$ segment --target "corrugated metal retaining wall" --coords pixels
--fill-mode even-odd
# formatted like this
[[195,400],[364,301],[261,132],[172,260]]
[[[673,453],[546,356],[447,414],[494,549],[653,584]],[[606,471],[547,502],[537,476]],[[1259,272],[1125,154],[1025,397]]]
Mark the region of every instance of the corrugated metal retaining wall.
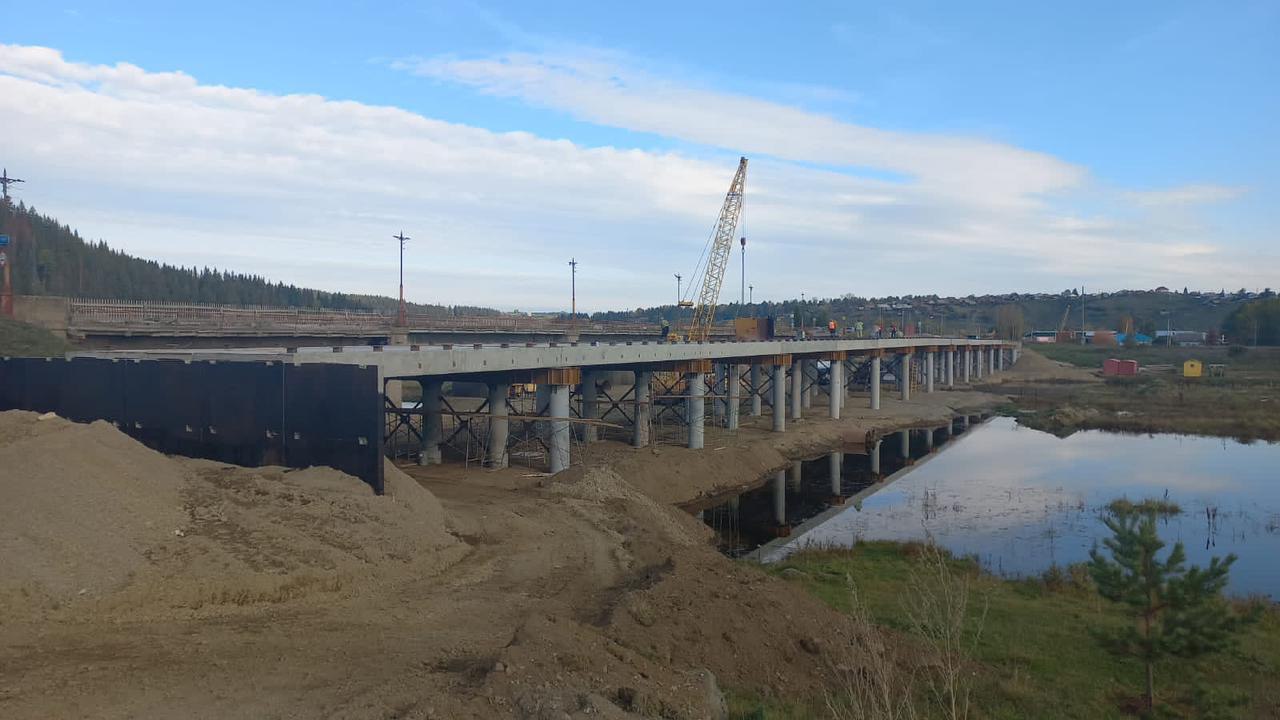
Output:
[[262,362],[188,362],[167,360],[0,358],[0,410],[17,409],[54,413],[75,421],[107,420],[134,438],[161,452],[212,459],[247,466],[275,464],[298,468],[325,464],[361,478],[381,495],[383,403],[375,368],[340,364],[293,364]]

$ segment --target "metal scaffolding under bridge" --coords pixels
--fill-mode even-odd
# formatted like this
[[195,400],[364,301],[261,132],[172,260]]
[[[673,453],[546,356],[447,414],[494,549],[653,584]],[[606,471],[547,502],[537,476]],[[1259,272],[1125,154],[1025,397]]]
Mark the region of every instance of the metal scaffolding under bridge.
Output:
[[447,460],[498,468],[517,463],[555,474],[590,452],[591,444],[606,439],[625,441],[637,447],[664,442],[702,449],[708,430],[736,432],[743,417],[772,416],[771,430],[785,433],[786,421],[806,417],[821,393],[826,395],[823,416],[837,419],[854,392],[865,393],[867,407],[878,411],[885,386],[902,399],[978,380],[1016,361],[1019,345],[1003,341],[954,338],[918,337],[889,339],[827,339],[689,343],[623,342],[345,346],[279,349],[113,351],[74,353],[73,357],[207,363],[262,363],[303,365],[353,365],[372,369],[368,388],[342,388],[342,393],[367,392],[381,403],[386,414],[382,444],[369,450],[433,465]]

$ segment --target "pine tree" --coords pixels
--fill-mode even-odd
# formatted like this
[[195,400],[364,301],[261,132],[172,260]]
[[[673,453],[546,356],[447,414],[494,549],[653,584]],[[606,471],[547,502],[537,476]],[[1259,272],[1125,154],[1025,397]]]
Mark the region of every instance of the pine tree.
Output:
[[1154,708],[1154,667],[1156,662],[1167,657],[1195,658],[1230,647],[1240,629],[1258,616],[1234,613],[1222,596],[1235,555],[1211,559],[1208,568],[1185,567],[1186,554],[1181,542],[1177,542],[1162,561],[1158,555],[1165,545],[1157,534],[1156,511],[1140,508],[1116,514],[1103,520],[1113,534],[1103,542],[1110,558],[1095,547],[1091,552],[1090,572],[1102,597],[1126,605],[1135,622],[1121,629],[1096,632],[1098,639],[1107,650],[1117,655],[1137,658],[1145,664],[1146,678],[1145,704],[1148,711]]

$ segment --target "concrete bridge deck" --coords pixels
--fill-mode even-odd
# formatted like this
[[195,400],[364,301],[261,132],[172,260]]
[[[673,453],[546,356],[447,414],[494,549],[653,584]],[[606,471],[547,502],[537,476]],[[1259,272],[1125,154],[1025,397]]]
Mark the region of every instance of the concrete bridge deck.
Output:
[[306,347],[293,350],[278,348],[89,351],[69,353],[69,357],[175,359],[190,361],[263,361],[305,363],[336,363],[376,366],[384,379],[496,374],[570,368],[630,369],[639,366],[697,361],[750,363],[753,359],[792,356],[810,358],[837,353],[858,356],[969,349],[1013,348],[1008,341],[958,338],[915,337],[891,339],[827,339],[692,343],[665,343],[656,341],[498,344],[471,344]]

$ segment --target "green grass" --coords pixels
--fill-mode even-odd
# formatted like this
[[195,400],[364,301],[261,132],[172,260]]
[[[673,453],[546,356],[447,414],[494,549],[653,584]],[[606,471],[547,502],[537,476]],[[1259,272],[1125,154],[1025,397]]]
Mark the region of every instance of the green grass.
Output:
[[[974,703],[981,718],[1123,718],[1122,705],[1139,694],[1141,670],[1137,663],[1122,661],[1103,651],[1090,635],[1090,628],[1115,627],[1128,621],[1119,610],[1096,596],[1080,568],[1045,575],[1045,580],[1004,580],[980,573],[972,560],[951,559],[953,571],[972,574],[976,594],[988,609],[975,658],[982,666],[975,680]],[[1210,688],[1214,693],[1235,697],[1247,704],[1235,711],[1240,718],[1280,717],[1280,612],[1272,608],[1235,649],[1198,662],[1170,661],[1157,669],[1157,696],[1184,712],[1191,712],[1193,687]],[[836,609],[849,611],[851,598],[846,578],[853,579],[859,598],[875,622],[904,633],[910,633],[902,611],[902,597],[908,590],[917,546],[865,541],[854,549],[803,553],[769,569],[776,575],[791,567],[803,573],[795,581]],[[789,704],[776,701],[753,704],[750,696],[732,696],[733,717],[774,719],[820,715],[821,707],[797,698]]]
[[1158,498],[1148,498],[1135,502],[1126,498],[1119,498],[1108,503],[1107,508],[1112,514],[1118,515],[1132,513],[1154,513],[1158,515],[1176,515],[1182,512],[1180,506],[1169,500]]
[[23,357],[38,357],[61,356],[69,350],[69,343],[42,328],[0,317],[0,356]]

